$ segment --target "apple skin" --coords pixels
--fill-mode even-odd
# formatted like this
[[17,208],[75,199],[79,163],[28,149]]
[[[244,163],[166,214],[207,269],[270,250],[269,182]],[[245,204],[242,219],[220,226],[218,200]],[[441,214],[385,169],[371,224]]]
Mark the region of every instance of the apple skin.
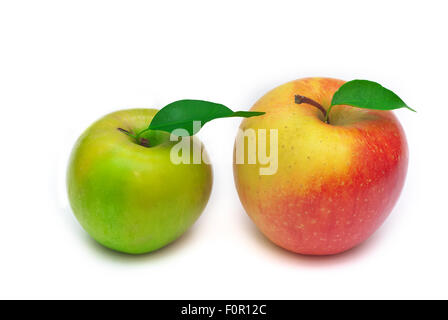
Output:
[[[106,247],[122,252],[133,254],[145,253],[159,249],[178,238],[196,221],[207,204],[212,186],[212,167],[203,161],[199,164],[173,164],[170,160],[170,149],[177,142],[169,140],[169,133],[155,131],[146,136],[155,146],[147,148],[136,143],[134,139],[116,129],[122,128],[131,132],[139,132],[147,127],[158,110],[152,109],[132,109],[114,112],[93,123],[80,137],[73,148],[69,163],[67,177],[68,194],[71,206],[77,219],[85,230],[97,241]],[[190,138],[196,143],[201,143],[195,138]]]
[[[278,169],[275,175],[259,175],[260,164],[234,164],[234,179],[240,199],[247,213],[262,233],[277,245],[295,253],[311,255],[327,255],[340,253],[358,245],[375,232],[390,213],[398,199],[404,184],[408,163],[408,149],[404,132],[399,122],[392,112],[356,108],[348,106],[334,106],[330,114],[330,124],[324,123],[321,111],[311,105],[294,103],[294,96],[298,94],[313,99],[327,109],[335,92],[345,81],[327,78],[306,78],[290,82],[273,89],[254,104],[250,111],[265,111],[265,116],[243,119],[240,129],[278,129]],[[244,150],[247,155],[247,142]]]

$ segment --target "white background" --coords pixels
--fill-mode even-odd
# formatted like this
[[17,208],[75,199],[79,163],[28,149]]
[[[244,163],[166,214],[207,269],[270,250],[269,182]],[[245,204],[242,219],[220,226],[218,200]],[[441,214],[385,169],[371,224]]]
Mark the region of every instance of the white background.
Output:
[[[448,106],[447,101],[447,36],[446,1],[228,1],[15,1],[0,1],[0,198],[0,298],[94,298],[199,299],[230,298],[236,299],[363,298],[448,298],[448,212],[446,203]],[[256,229],[244,212],[235,192],[231,165],[233,142],[240,119],[222,119],[207,125],[199,135],[205,144],[214,166],[214,186],[209,204],[196,224],[178,241],[155,253],[139,256],[130,256],[105,249],[95,243],[82,229],[70,211],[65,191],[65,173],[68,156],[75,140],[89,124],[109,112],[130,107],[161,107],[177,99],[192,98],[216,101],[237,109],[246,110],[267,91],[285,82],[306,76],[328,76],[348,80],[359,78],[377,81],[399,94],[417,113],[401,110],[395,112],[406,130],[410,151],[410,163],[407,180],[400,200],[385,224],[363,245],[344,254],[330,257],[309,257],[292,254],[271,244]]]

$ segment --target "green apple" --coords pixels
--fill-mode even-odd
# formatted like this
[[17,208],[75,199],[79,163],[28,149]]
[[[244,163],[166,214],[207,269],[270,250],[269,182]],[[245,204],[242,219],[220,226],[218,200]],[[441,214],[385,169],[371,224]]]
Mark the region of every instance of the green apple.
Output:
[[[129,109],[115,112],[105,116],[93,124],[80,136],[73,149],[68,166],[67,181],[69,200],[75,216],[84,229],[97,241],[106,247],[119,251],[132,254],[139,254],[157,250],[178,238],[196,221],[205,207],[210,195],[212,184],[212,170],[210,165],[203,161],[199,164],[173,163],[170,157],[172,147],[178,142],[170,140],[169,133],[158,131],[148,131],[143,140],[145,145],[140,144],[132,137],[125,134],[120,128],[132,133],[140,132],[147,127],[158,110],[152,109]],[[197,143],[202,146],[197,138],[189,137],[192,143]]]

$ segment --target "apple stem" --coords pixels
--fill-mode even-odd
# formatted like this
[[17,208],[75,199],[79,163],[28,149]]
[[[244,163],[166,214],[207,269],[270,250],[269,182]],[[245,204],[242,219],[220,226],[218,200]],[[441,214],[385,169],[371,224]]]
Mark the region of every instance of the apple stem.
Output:
[[295,95],[295,102],[296,104],[300,104],[304,103],[309,104],[317,108],[323,113],[324,117],[326,123],[330,124],[327,112],[323,106],[317,102],[307,97],[300,95]]
[[150,145],[149,140],[145,138],[140,138],[139,140],[139,144],[145,147],[148,147],[149,149]]
[[125,133],[125,134],[134,138],[136,137],[133,135],[128,131],[122,128],[117,128],[119,131]]
[[145,147],[150,147],[150,145],[149,140],[145,138],[141,138],[138,136],[133,135],[132,133],[122,128],[116,128],[121,132],[122,132],[127,135],[135,139],[138,144]]

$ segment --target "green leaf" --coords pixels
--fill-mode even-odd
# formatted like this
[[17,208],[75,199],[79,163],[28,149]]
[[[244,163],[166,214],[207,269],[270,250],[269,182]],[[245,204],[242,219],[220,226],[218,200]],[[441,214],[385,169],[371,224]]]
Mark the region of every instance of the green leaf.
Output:
[[349,105],[354,107],[370,109],[385,110],[391,110],[401,108],[407,108],[414,112],[416,111],[406,105],[400,97],[390,90],[385,88],[379,84],[375,82],[364,80],[353,80],[342,85],[334,95],[331,102],[331,106],[338,105]]
[[[239,111],[235,112],[224,105],[206,101],[198,100],[180,100],[169,104],[156,113],[147,130],[160,130],[168,132],[171,132],[176,129],[184,129],[189,134],[180,134],[180,136],[195,135],[204,124],[214,119],[232,117],[251,117],[265,114],[262,112]],[[194,121],[200,121],[200,127],[194,126]]]

